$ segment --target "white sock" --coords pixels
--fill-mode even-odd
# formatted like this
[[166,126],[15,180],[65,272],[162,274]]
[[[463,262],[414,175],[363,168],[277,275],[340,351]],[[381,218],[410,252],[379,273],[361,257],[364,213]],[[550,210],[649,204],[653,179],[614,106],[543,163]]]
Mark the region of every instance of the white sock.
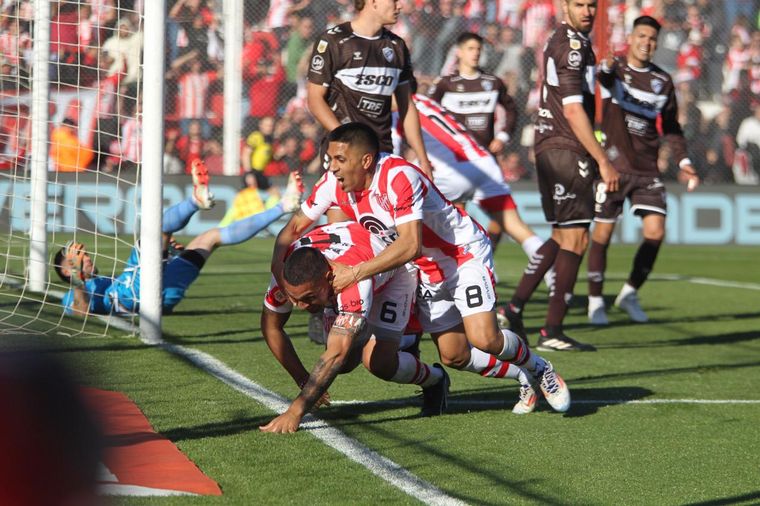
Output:
[[633,286],[626,282],[621,289],[619,297],[623,298],[627,296],[632,293],[636,294],[637,290],[637,289],[633,287]]
[[522,242],[521,246],[524,251],[530,259],[536,251],[542,246],[545,241],[536,235],[533,235]]
[[589,308],[594,307],[603,307],[605,306],[603,296],[594,296],[590,295],[589,294],[588,299],[589,305],[588,303]]
[[405,352],[398,352],[398,369],[390,381],[405,384],[417,384],[424,388],[436,384],[443,378],[443,374],[442,370],[436,367],[432,367],[420,361],[412,354]]

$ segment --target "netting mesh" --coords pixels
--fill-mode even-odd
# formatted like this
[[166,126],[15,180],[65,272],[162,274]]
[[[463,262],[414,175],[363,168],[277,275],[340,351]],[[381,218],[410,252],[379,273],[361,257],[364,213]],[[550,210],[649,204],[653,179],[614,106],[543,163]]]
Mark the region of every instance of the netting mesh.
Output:
[[22,330],[65,333],[106,332],[109,324],[98,326],[87,325],[89,318],[64,318],[60,299],[70,287],[56,276],[53,267],[55,254],[69,239],[84,243],[101,275],[116,277],[120,272],[136,240],[139,172],[141,167],[140,132],[142,21],[136,2],[97,0],[91,2],[51,2],[50,25],[50,52],[48,81],[50,89],[47,154],[48,202],[46,219],[48,234],[49,283],[42,294],[27,291],[31,197],[31,136],[33,37],[34,9],[31,1],[5,2],[3,8],[0,51],[2,93],[0,100],[0,183],[3,270],[2,287],[1,330],[16,333]]

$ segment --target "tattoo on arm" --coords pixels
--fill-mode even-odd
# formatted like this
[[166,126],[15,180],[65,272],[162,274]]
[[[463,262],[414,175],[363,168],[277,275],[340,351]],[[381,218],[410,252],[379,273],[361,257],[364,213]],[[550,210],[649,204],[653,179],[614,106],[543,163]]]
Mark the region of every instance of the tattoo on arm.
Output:
[[[310,409],[322,396],[326,391],[339,372],[343,365],[343,360],[327,360],[323,357],[320,357],[312,371],[306,384],[302,389],[301,396],[306,406]],[[351,342],[365,330],[367,324],[366,320],[362,315],[354,313],[341,313],[337,317],[329,333],[344,336],[348,336]]]

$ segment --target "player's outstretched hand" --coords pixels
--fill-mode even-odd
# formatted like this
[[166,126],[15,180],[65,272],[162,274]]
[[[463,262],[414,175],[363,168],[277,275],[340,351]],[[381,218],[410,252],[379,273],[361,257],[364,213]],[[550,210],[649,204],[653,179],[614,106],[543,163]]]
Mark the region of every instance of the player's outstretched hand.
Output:
[[357,269],[355,266],[350,266],[337,262],[329,261],[332,268],[333,278],[332,283],[333,289],[336,293],[340,293],[347,287],[357,283],[359,281]]
[[268,423],[267,425],[259,427],[260,431],[281,434],[297,432],[301,419],[301,417],[294,414],[288,410]]
[[427,176],[432,182],[433,178],[433,168],[431,162],[426,158],[423,160],[419,160],[418,162],[421,169]]
[[691,192],[695,190],[701,183],[700,179],[695,170],[693,166],[686,164],[680,170],[679,180],[680,179],[687,184],[687,192]]

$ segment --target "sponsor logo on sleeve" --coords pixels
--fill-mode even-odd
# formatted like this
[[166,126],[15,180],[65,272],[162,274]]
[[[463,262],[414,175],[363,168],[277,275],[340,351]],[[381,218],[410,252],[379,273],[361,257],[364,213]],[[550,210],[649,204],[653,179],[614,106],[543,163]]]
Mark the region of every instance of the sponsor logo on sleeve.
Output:
[[573,50],[568,53],[568,65],[571,67],[577,68],[580,66],[582,59],[580,52]]
[[321,71],[324,67],[324,59],[321,55],[316,55],[312,58],[311,63],[311,69],[315,71]]

